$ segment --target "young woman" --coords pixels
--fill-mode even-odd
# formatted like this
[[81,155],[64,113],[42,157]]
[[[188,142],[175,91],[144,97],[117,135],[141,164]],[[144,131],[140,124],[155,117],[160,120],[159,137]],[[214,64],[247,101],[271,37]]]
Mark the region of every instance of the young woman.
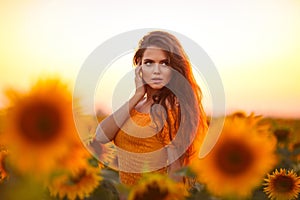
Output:
[[136,89],[134,95],[121,107],[115,112],[102,121],[98,125],[94,142],[103,143],[113,141],[117,148],[120,179],[122,183],[129,185],[135,185],[143,174],[156,172],[161,173],[167,173],[174,179],[178,181],[183,181],[183,179],[174,175],[175,171],[188,164],[198,155],[199,149],[205,135],[207,129],[206,118],[201,102],[202,94],[200,89],[195,80],[192,70],[191,64],[183,48],[177,38],[173,35],[167,32],[161,31],[153,31],[144,36],[140,41],[137,49],[133,58],[133,62],[135,66],[135,81]]

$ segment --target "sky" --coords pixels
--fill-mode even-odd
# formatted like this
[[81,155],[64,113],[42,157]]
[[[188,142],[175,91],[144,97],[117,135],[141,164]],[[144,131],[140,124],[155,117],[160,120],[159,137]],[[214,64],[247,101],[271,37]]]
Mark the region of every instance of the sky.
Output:
[[[296,0],[265,0],[243,1],[237,0],[219,1],[215,0],[205,1],[192,0],[186,1],[170,0],[162,1],[154,0],[146,2],[134,0],[123,1],[119,0],[103,1],[90,0],[82,1],[60,0],[31,0],[23,1],[0,1],[0,87],[1,91],[8,87],[14,87],[21,90],[26,88],[39,77],[51,74],[58,74],[67,80],[73,85],[83,64],[87,58],[99,45],[118,34],[136,29],[153,28],[171,30],[184,35],[200,45],[211,59],[216,67],[224,87],[226,114],[241,110],[248,113],[253,112],[260,115],[290,118],[300,118],[300,13],[300,2]],[[130,53],[113,62],[106,74],[103,75],[98,89],[95,93],[95,106],[101,105],[106,112],[111,112],[112,94],[118,81],[124,74],[132,69]],[[209,88],[202,82],[200,73],[197,79],[204,92],[204,106],[209,114],[212,107]],[[0,98],[0,107],[4,107],[7,103],[2,92]]]

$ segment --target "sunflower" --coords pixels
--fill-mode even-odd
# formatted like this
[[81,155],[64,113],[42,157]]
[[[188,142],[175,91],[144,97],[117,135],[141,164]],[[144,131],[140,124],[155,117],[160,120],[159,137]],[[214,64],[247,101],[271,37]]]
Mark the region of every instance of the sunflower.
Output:
[[[96,130],[98,123],[96,118],[96,122],[91,115],[82,115],[78,114],[77,116],[76,114],[76,122],[77,120],[76,126],[79,133],[79,135],[85,146],[92,155],[100,162],[101,162],[102,166],[109,166],[112,168],[117,168],[116,164],[115,163],[117,159],[116,156],[116,149],[114,144],[112,143],[101,144],[101,143],[95,141],[94,138]],[[98,119],[99,121],[99,116]]]
[[72,96],[70,91],[67,86],[58,78],[48,78],[50,79],[38,80],[27,93],[21,93],[10,89],[8,97],[11,101],[6,113],[5,124],[3,135],[3,139],[11,153],[10,160],[19,171],[24,172],[33,172],[38,176],[42,173],[46,173],[55,168],[57,160],[65,156],[69,153],[69,147],[74,144],[80,142],[77,134],[75,125],[73,121]]
[[287,200],[296,199],[297,198],[300,191],[300,179],[297,175],[293,170],[287,171],[286,169],[282,169],[278,172],[277,168],[272,174],[268,174],[268,177],[264,180],[266,181],[264,191],[268,196],[271,199],[283,200]]
[[273,133],[277,139],[278,143],[278,146],[282,148],[286,147],[289,143],[290,139],[291,141],[292,131],[291,132],[290,128],[286,127],[279,127],[274,130],[273,129]]
[[276,140],[270,132],[268,126],[259,122],[260,118],[253,115],[247,116],[240,114],[234,114],[226,117],[221,135],[216,144],[206,157],[198,160],[191,164],[191,168],[197,175],[198,180],[206,185],[208,190],[215,195],[220,196],[241,198],[249,196],[254,188],[260,185],[261,181],[266,173],[274,167],[277,161],[275,152],[276,146]]
[[100,168],[91,166],[92,165],[87,165],[80,167],[77,171],[63,173],[52,177],[46,184],[46,185],[50,192],[50,196],[57,196],[61,199],[67,197],[67,199],[73,200],[77,198],[83,199],[89,196],[99,185],[102,178],[100,175]]
[[69,153],[64,156],[57,158],[55,169],[52,170],[53,174],[54,173],[61,171],[64,171],[75,172],[79,169],[86,166],[86,163],[92,158],[91,155],[86,149],[83,144],[72,144],[74,145],[69,145]]
[[185,199],[186,196],[187,198],[187,192],[183,183],[177,183],[173,181],[166,175],[155,173],[157,174],[149,174],[144,176],[131,190],[128,197],[128,200],[176,200]]

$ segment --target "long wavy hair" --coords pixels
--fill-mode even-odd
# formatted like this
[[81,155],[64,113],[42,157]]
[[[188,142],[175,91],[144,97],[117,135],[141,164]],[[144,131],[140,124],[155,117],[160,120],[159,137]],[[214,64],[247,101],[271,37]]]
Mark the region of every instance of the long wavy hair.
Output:
[[[207,126],[206,116],[201,102],[202,96],[202,92],[195,79],[192,71],[192,67],[188,57],[178,39],[173,35],[164,31],[152,31],[145,35],[139,42],[138,47],[133,58],[133,64],[136,66],[140,65],[145,51],[149,47],[157,47],[163,50],[166,54],[168,58],[170,67],[178,73],[172,73],[172,77],[169,83],[160,90],[153,98],[154,102],[151,107],[150,113],[153,119],[157,118],[158,113],[155,114],[154,104],[161,104],[168,112],[165,120],[168,124],[168,136],[170,141],[174,141],[173,144],[179,152],[185,152],[180,158],[181,163],[184,165],[188,164],[197,154],[206,132]],[[176,131],[174,134],[174,128]],[[175,137],[178,137],[175,141]],[[179,73],[179,75],[174,75]]]

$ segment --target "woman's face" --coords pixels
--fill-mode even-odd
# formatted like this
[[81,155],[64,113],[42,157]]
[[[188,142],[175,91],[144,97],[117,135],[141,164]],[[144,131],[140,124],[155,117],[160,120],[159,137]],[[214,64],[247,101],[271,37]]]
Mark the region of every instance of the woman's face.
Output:
[[145,51],[142,58],[142,76],[144,81],[153,89],[158,89],[158,90],[162,88],[170,81],[172,73],[171,66],[170,68],[168,59],[169,60],[165,52],[161,49],[157,47],[148,47]]

